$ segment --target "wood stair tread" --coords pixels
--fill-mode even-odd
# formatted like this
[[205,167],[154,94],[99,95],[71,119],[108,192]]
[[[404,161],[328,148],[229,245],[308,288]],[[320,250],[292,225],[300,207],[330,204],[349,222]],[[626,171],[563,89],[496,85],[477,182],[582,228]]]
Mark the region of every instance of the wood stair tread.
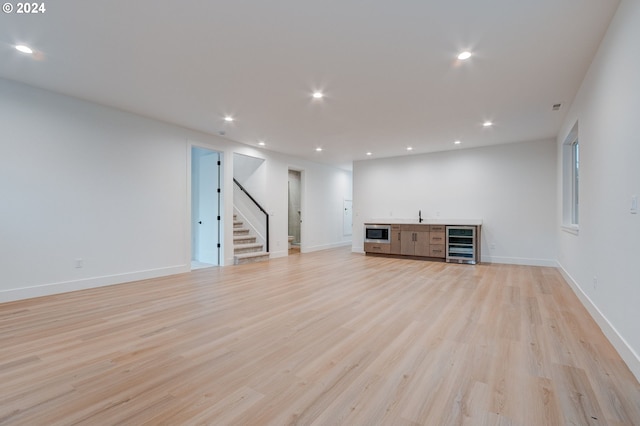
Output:
[[252,248],[261,247],[264,245],[260,243],[245,243],[243,244],[234,244],[234,249],[236,248],[240,249],[242,248],[246,249],[247,248]]
[[238,254],[234,256],[234,264],[236,265],[247,264],[256,262],[260,262],[269,260],[269,252],[260,251],[258,252],[253,252]]

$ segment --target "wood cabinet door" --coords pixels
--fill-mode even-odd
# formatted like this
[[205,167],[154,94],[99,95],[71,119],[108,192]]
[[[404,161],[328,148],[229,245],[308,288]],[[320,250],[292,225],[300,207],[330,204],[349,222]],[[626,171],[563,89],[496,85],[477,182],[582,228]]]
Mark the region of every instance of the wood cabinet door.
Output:
[[415,247],[414,234],[416,234],[412,231],[401,230],[401,253],[399,254],[406,255],[414,255],[415,251]]
[[401,254],[401,238],[402,236],[401,231],[399,226],[392,226],[391,230],[391,234],[390,239],[391,237],[390,252],[392,254]]
[[430,232],[415,232],[415,248],[414,255],[419,256],[430,256]]

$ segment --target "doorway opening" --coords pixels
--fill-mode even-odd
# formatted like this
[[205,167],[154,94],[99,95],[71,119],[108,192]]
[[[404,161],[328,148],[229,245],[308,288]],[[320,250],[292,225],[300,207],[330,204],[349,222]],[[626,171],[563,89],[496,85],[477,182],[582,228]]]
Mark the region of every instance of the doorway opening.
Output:
[[191,270],[220,265],[221,233],[220,172],[221,164],[219,152],[193,146],[191,150],[191,264]]
[[288,174],[288,244],[289,254],[298,254],[301,250],[301,225],[302,221],[301,202],[302,189],[301,188],[302,173],[300,171],[289,169]]

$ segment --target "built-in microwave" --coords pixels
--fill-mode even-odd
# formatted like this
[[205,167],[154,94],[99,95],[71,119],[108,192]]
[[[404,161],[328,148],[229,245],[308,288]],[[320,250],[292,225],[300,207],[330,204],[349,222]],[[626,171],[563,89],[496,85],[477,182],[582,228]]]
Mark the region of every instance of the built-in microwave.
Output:
[[364,243],[384,243],[389,244],[391,236],[391,229],[390,225],[370,224],[365,224],[364,229]]

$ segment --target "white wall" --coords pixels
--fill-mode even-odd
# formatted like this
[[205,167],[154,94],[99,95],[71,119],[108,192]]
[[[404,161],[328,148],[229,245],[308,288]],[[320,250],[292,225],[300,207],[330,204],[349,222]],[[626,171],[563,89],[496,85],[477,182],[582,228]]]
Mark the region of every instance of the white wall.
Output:
[[[574,235],[560,230],[561,213],[558,209],[556,226],[559,244],[558,261],[565,275],[599,324],[638,378],[640,378],[640,254],[640,214],[630,214],[631,195],[640,195],[640,84],[640,57],[636,54],[640,37],[640,1],[626,0],[621,3],[595,58],[569,111],[557,141],[559,154],[563,142],[577,120],[579,124],[580,158],[580,206],[579,235]],[[558,182],[557,192],[559,201],[562,195],[562,182]],[[561,171],[561,160],[556,167]]]
[[[286,201],[288,164],[299,161],[290,157],[268,153],[220,138],[6,80],[0,78],[0,302],[183,272],[190,270],[190,149],[193,144],[222,152],[223,175],[222,184],[224,242],[223,246],[225,265],[233,262],[232,224],[233,156],[234,152],[257,151],[270,161],[264,183],[266,201],[278,218],[272,231],[276,243],[286,252],[287,242]],[[309,182],[345,180],[345,187],[328,185],[321,191],[307,193],[309,204],[330,204],[351,190],[350,173],[326,166],[304,161]],[[339,210],[334,216],[320,216],[310,233],[317,245],[325,247],[343,244],[341,214]],[[83,259],[84,267],[74,268],[77,258]]]
[[[15,291],[9,298],[34,296],[52,290],[38,287],[52,285],[60,291],[81,288],[85,285],[98,285],[118,279],[117,275],[156,276],[182,271],[188,261],[188,248],[186,189],[187,185],[185,137],[175,128],[128,114],[0,79],[0,146],[0,189],[2,207],[0,211],[0,266],[1,276],[0,291]],[[84,267],[76,269],[73,261],[78,258],[83,259]]]
[[444,152],[376,160],[365,160],[354,163],[354,214],[353,251],[363,251],[363,222],[372,219],[418,219],[418,210],[422,211],[422,218],[472,219],[479,218],[483,220],[481,247],[482,261],[491,262],[555,266],[556,250],[555,216],[556,154],[554,140],[547,140],[471,149],[463,149]]
[[[345,199],[352,199],[352,176],[351,172],[332,173],[330,168],[326,167],[314,170],[308,162],[290,164],[294,170],[302,170],[302,213],[301,236],[302,242],[301,249],[303,253],[335,247],[341,245],[352,245],[352,236],[343,236],[343,207]],[[288,173],[283,177],[288,180]],[[318,194],[326,194],[319,198]],[[285,227],[287,222],[285,218]]]

